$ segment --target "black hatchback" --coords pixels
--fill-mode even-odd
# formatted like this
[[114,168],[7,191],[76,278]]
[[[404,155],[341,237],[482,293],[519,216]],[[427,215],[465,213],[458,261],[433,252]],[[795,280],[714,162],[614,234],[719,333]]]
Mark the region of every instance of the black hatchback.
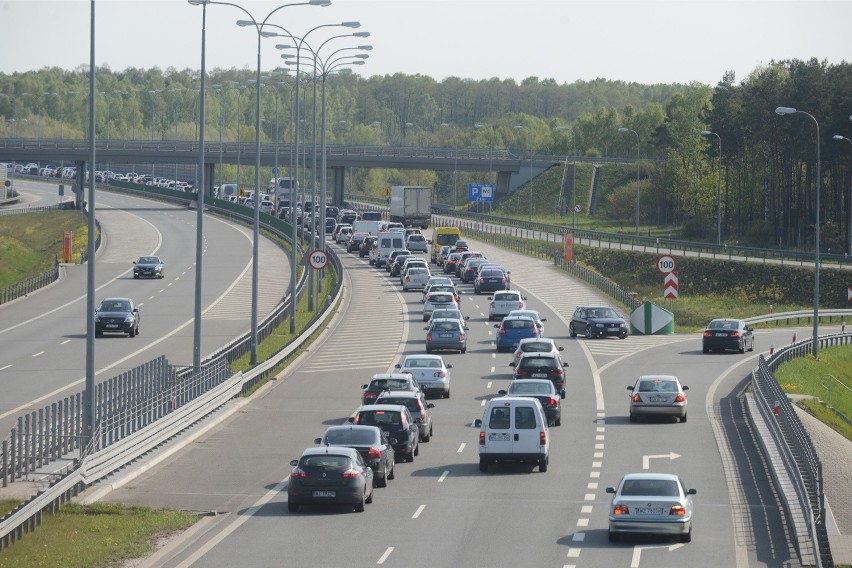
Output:
[[627,323],[612,307],[600,306],[581,306],[576,308],[569,325],[569,335],[575,338],[578,334],[590,338],[614,336],[624,340],[630,332]]
[[386,487],[388,480],[394,479],[394,469],[395,465],[393,443],[396,439],[390,439],[382,430],[375,426],[357,425],[348,425],[332,426],[328,428],[322,438],[315,439],[315,443],[326,446],[343,446],[356,449],[364,461],[374,471],[374,485],[378,487]]
[[390,438],[395,438],[396,442],[392,444],[397,458],[404,461],[413,462],[415,456],[419,455],[419,426],[405,406],[384,404],[362,405],[356,412],[354,417],[349,419],[355,424],[377,426]]

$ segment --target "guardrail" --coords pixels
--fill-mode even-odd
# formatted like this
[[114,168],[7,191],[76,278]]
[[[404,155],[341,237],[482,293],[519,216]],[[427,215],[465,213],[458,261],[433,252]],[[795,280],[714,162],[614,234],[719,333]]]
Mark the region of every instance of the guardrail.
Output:
[[[215,410],[271,373],[278,364],[299,349],[303,341],[314,333],[331,315],[330,307],[341,293],[343,279],[339,278],[335,289],[329,291],[327,303],[305,330],[289,344],[265,361],[249,371],[236,375],[187,402],[162,418],[108,446],[103,447],[109,440],[101,427],[92,438],[93,445],[85,449],[80,460],[73,464],[72,469],[51,482],[47,489],[42,490],[0,520],[0,550],[21,538],[25,532],[32,531],[41,523],[43,511],[54,512],[86,487],[137,458]],[[263,321],[262,327],[274,329],[273,323],[297,298],[288,297],[285,303]],[[227,352],[238,350],[247,334],[223,349]],[[338,271],[342,273],[342,265],[335,253],[331,251],[330,257]],[[305,273],[303,273],[296,296],[303,294]],[[227,356],[220,351],[204,361]],[[7,470],[6,455],[4,450],[2,469]]]
[[[751,383],[755,401],[783,463],[784,472],[792,483],[793,501],[781,492],[791,513],[799,551],[803,565],[832,566],[833,562],[827,536],[825,503],[821,462],[807,432],[799,419],[791,402],[778,383],[773,373],[782,363],[797,357],[804,357],[812,352],[812,340],[806,339],[780,349],[767,359],[760,355],[757,368],[753,371]],[[818,339],[821,348],[852,344],[852,333],[824,335]],[[780,473],[770,467],[779,487],[783,484]]]
[[[748,325],[766,323],[774,321],[777,324],[782,321],[786,321],[789,325],[794,319],[797,326],[803,318],[806,323],[812,322],[814,313],[813,310],[802,310],[796,311],[774,313],[742,319]],[[830,324],[835,317],[844,318],[840,321],[846,321],[846,318],[852,318],[852,309],[826,309],[820,308],[818,314],[819,320],[822,321],[827,317]]]

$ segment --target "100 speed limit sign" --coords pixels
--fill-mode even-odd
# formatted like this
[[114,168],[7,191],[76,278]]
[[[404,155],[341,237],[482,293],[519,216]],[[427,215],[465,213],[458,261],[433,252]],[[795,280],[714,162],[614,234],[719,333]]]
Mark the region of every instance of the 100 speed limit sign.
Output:
[[316,249],[310,253],[309,258],[309,263],[310,267],[316,270],[320,270],[326,268],[328,261],[328,257],[326,252],[320,249]]
[[674,257],[669,255],[662,255],[658,257],[656,265],[659,272],[663,274],[668,274],[675,271],[677,267],[676,261]]

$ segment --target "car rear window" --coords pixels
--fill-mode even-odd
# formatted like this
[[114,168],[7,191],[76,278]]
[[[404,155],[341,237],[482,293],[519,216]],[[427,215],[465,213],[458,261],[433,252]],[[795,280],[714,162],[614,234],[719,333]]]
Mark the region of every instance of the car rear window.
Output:
[[361,411],[358,416],[358,423],[366,425],[397,425],[401,424],[401,418],[400,413],[396,411],[378,410],[373,411],[369,410],[365,411]]
[[629,480],[625,481],[621,491],[621,495],[630,496],[663,496],[676,497],[680,495],[677,482],[673,480]]
[[503,325],[507,329],[522,329],[529,328],[533,327],[534,323],[530,320],[524,319],[520,319],[518,320],[509,320],[505,321]]
[[552,383],[520,383],[516,382],[511,385],[510,394],[515,395],[544,394],[551,394]]
[[333,455],[313,455],[303,457],[302,460],[301,467],[306,468],[329,469],[348,469],[351,464],[351,460],[347,456]]
[[518,297],[514,294],[510,293],[497,293],[494,297],[494,301],[516,301]]
[[520,366],[522,368],[542,368],[557,369],[558,365],[555,358],[547,357],[525,357],[521,359]]
[[448,303],[453,301],[453,296],[449,294],[433,294],[429,296],[428,301],[435,303]]
[[384,389],[391,390],[408,390],[410,384],[406,381],[401,379],[374,379],[370,385],[370,389],[375,390],[380,390]]
[[436,321],[433,325],[433,330],[446,331],[459,331],[459,326],[457,320],[451,321]]
[[677,392],[677,386],[674,381],[662,380],[644,380],[640,382],[638,390],[641,392]]
[[552,345],[548,343],[544,342],[530,342],[521,344],[521,352],[550,352],[552,349]]
[[412,235],[407,239],[410,241],[425,241],[425,238],[421,235]]
[[435,359],[407,359],[404,363],[403,367],[414,368],[440,368],[441,364],[439,360]]
[[501,271],[495,270],[484,270],[481,272],[481,276],[485,278],[501,278],[503,277],[503,273]]
[[403,398],[391,397],[384,397],[380,399],[382,404],[390,404],[406,406],[412,413],[420,414],[421,410],[418,399],[406,397]]
[[327,433],[324,442],[331,445],[369,445],[376,442],[376,437],[375,432],[367,431],[363,429],[357,430],[334,430]]

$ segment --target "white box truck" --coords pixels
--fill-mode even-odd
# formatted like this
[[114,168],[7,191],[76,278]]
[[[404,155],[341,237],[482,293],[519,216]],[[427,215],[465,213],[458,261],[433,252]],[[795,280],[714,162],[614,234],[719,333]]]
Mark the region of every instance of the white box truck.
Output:
[[380,221],[357,220],[352,223],[353,232],[366,232],[373,236],[378,236],[382,222]]
[[392,186],[390,198],[390,222],[401,222],[405,227],[418,227],[426,229],[431,219],[432,189],[428,187],[414,186]]

